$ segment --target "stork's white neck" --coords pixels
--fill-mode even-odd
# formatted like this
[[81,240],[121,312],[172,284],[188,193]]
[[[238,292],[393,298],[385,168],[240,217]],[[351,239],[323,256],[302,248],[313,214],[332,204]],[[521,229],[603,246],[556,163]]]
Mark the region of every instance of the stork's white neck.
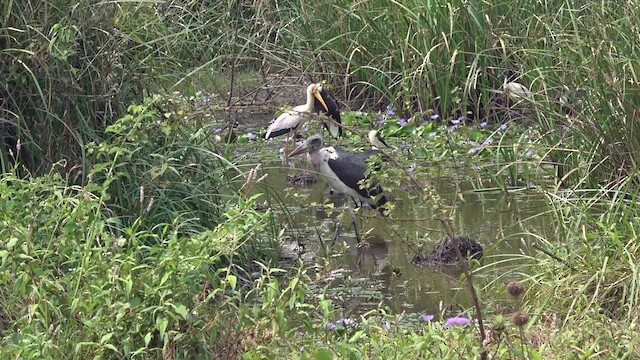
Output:
[[314,108],[314,98],[313,91],[315,86],[316,85],[312,84],[307,87],[307,96],[306,103],[305,105],[308,110],[308,111],[312,111]]
[[307,87],[307,97],[306,102],[304,105],[300,105],[296,106],[293,110],[299,112],[305,112],[312,113],[314,110],[314,98],[313,91],[315,86],[316,85],[312,84]]

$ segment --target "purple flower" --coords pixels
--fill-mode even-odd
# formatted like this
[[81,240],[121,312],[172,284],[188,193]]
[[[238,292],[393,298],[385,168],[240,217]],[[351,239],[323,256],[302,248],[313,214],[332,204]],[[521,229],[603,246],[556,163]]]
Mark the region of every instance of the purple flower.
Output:
[[535,139],[536,138],[534,133],[530,133],[528,136],[528,138],[530,141],[534,141]]
[[386,122],[387,121],[383,118],[381,118],[377,120],[377,124],[380,125],[384,125]]
[[249,133],[248,135],[248,139],[251,141],[253,141],[257,140],[257,135],[255,134]]
[[387,106],[386,110],[386,114],[392,116],[396,114],[396,108],[391,106]]
[[460,122],[460,120],[458,119],[454,120],[451,120],[451,123],[454,125],[458,125]]
[[451,317],[453,318],[448,318],[445,323],[444,328],[447,328],[455,326],[466,326],[470,324],[470,320],[464,317]]
[[488,138],[484,141],[483,145],[489,145],[493,144],[493,139],[494,138],[490,137]]
[[527,156],[525,157],[531,157],[535,154],[534,153],[532,150],[528,150],[525,155]]
[[204,98],[202,99],[204,100],[202,100],[204,104],[208,104],[210,102],[210,98],[206,97]]
[[157,119],[156,122],[159,126],[162,122],[161,119]]
[[355,320],[348,318],[344,318],[336,321],[336,324],[345,326],[346,327],[355,326]]
[[384,322],[381,324],[381,328],[386,331],[390,330],[391,326],[392,325],[388,322]]
[[337,325],[336,324],[332,322],[328,322],[326,326],[327,329],[331,331],[337,331],[338,329]]
[[507,129],[508,127],[508,125],[507,124],[503,124],[500,126],[500,130],[504,130],[503,131]]
[[424,322],[430,322],[434,319],[434,315],[430,315],[427,314],[420,316],[420,320]]
[[437,135],[436,132],[431,132],[430,134],[429,132],[429,137],[433,137]]
[[399,122],[401,127],[402,127],[406,126],[409,122],[408,119],[402,118]]
[[255,129],[252,127],[250,127],[246,129],[248,133],[249,132],[251,132]]
[[452,125],[452,126],[448,128],[448,133],[452,133],[453,132],[457,129],[458,129],[459,126],[457,125]]
[[399,145],[400,149],[400,150],[405,151],[405,150],[409,150],[410,146],[405,143]]
[[474,147],[468,150],[468,154],[472,154],[476,153],[479,149],[478,147]]
[[461,122],[459,121],[464,121],[466,119],[465,116],[459,116],[457,119],[457,121]]
[[214,133],[220,133],[222,130],[222,128],[216,128],[215,130],[214,128]]
[[487,121],[484,121],[479,124],[479,125],[481,128],[485,128],[487,125]]
[[288,143],[292,140],[294,139],[291,137],[285,137],[284,140],[285,143]]
[[431,115],[430,118],[430,119],[434,120],[438,120],[440,117],[440,115],[436,113],[436,114]]
[[302,131],[305,132],[309,131],[308,130],[308,127],[306,126],[304,127],[303,127]]

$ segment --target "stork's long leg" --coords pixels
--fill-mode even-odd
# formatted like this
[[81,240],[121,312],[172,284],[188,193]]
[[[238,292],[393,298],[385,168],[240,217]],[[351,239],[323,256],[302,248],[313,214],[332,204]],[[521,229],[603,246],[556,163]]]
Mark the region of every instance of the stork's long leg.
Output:
[[351,217],[358,246],[360,245],[362,239],[361,238],[360,232],[358,226],[357,219],[355,213],[348,203],[347,202],[347,207],[349,214]]
[[295,129],[293,132],[291,139],[291,140],[285,142],[283,149],[284,158],[284,162],[286,165],[289,154],[288,145],[290,141],[296,142],[297,133],[298,129]]

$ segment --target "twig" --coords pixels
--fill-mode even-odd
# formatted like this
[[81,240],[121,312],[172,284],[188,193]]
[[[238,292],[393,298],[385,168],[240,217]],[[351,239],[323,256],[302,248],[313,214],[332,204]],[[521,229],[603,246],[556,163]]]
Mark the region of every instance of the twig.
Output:
[[236,15],[233,40],[235,45],[233,46],[235,55],[231,63],[231,69],[229,90],[227,100],[227,108],[229,109],[227,117],[227,121],[230,127],[231,123],[231,113],[230,109],[233,92],[235,76],[235,69],[238,56],[236,49],[239,28],[240,6],[240,1],[236,1]]
[[573,271],[577,271],[577,269],[565,260],[555,255],[549,251],[543,248],[536,243],[531,243],[531,247],[545,254],[555,260],[563,264],[568,267]]
[[473,276],[469,267],[467,258],[463,256],[460,250],[458,241],[456,237],[449,219],[447,218],[439,218],[444,227],[455,251],[459,262],[465,274],[468,289],[471,295],[475,310],[479,328],[479,332],[481,337],[481,354],[480,358],[484,360],[487,358],[487,352],[483,344],[484,344],[486,338],[480,302],[473,282]]

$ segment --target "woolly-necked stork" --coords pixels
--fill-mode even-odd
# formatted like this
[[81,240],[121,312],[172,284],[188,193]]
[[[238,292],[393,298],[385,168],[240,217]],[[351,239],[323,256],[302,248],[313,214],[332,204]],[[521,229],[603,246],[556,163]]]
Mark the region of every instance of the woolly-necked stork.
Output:
[[295,136],[296,131],[302,126],[307,119],[306,114],[317,113],[322,113],[332,118],[334,122],[327,122],[323,121],[324,126],[335,139],[341,136],[342,130],[339,124],[341,124],[340,112],[337,102],[328,93],[321,84],[310,84],[307,88],[307,100],[305,104],[296,106],[291,110],[283,113],[268,127],[265,137],[267,139],[286,134],[293,131]]
[[[355,200],[359,200],[362,203],[367,202],[373,209],[378,208],[382,212],[381,206],[385,204],[387,200],[380,185],[376,184],[369,186],[366,183],[368,179],[366,159],[374,153],[372,152],[365,156],[362,155],[366,153],[354,154],[350,153],[339,148],[329,147],[323,147],[323,139],[318,134],[310,137],[294,150],[289,156],[293,156],[307,152],[309,161],[312,165],[315,171],[322,176],[323,180],[328,184],[333,191],[347,195]],[[360,238],[355,215],[350,208],[349,208],[357,238],[359,242]]]

